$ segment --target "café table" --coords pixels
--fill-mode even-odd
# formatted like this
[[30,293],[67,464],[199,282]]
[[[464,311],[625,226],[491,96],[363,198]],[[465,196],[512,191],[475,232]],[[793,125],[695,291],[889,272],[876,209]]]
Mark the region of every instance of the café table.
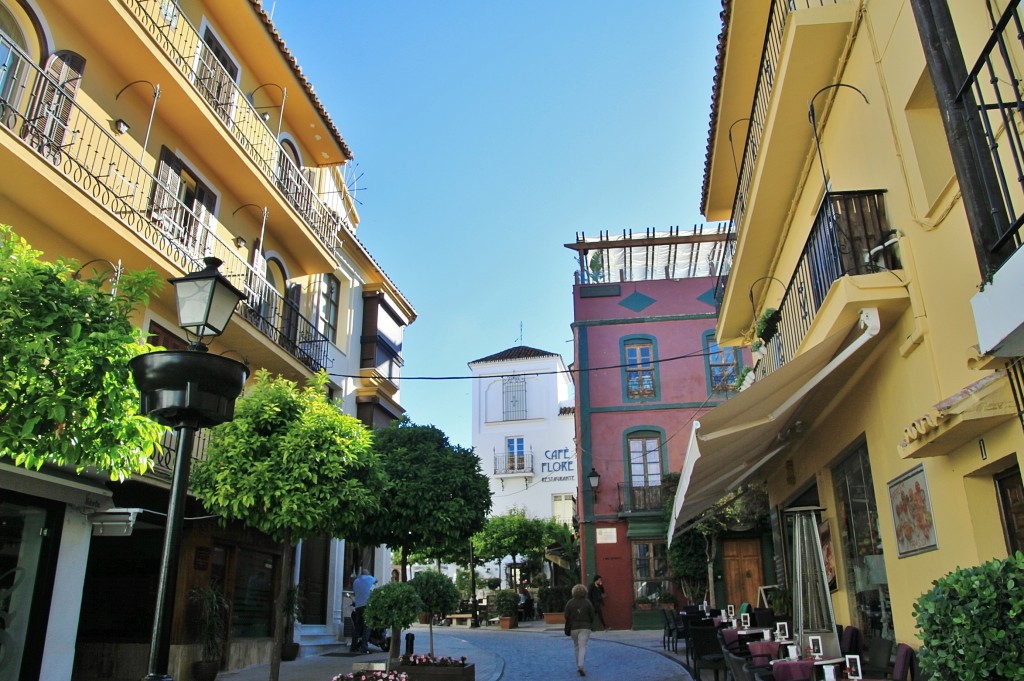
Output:
[[772,671],[772,675],[775,681],[795,681],[812,678],[815,663],[811,660],[790,660],[771,660]]
[[771,660],[772,675],[775,681],[793,681],[805,679],[822,679],[825,673],[817,671],[827,665],[841,664],[845,662],[845,658],[838,658],[824,658],[792,660],[792,659]]
[[772,660],[779,657],[780,642],[763,640],[759,641],[755,641],[748,642],[747,647],[752,657],[756,656]]

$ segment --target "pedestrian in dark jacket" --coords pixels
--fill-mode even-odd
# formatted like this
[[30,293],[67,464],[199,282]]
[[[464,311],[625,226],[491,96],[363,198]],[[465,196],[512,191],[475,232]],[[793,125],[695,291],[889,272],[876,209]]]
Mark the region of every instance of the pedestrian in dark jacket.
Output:
[[598,620],[602,629],[609,630],[603,617],[603,606],[605,589],[604,589],[602,577],[596,574],[588,592],[588,597],[594,608]]
[[577,668],[580,676],[585,676],[584,664],[587,646],[592,629],[595,612],[592,604],[587,597],[588,593],[587,587],[582,584],[578,584],[572,588],[572,599],[567,602],[564,612],[566,624],[566,632],[571,636],[573,641]]

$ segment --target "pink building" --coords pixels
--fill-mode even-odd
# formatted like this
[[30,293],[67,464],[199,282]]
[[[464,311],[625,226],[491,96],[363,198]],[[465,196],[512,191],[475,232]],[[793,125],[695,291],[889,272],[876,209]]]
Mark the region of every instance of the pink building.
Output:
[[[681,470],[694,420],[730,396],[743,365],[741,357],[714,344],[716,278],[709,269],[709,258],[725,245],[720,225],[695,228],[693,233],[652,233],[639,237],[585,239],[581,236],[567,247],[578,252],[581,265],[574,288],[574,369],[577,396],[576,427],[579,479],[577,500],[583,576],[588,583],[599,573],[606,589],[604,613],[607,625],[613,628],[644,628],[661,625],[659,612],[644,613],[636,601],[671,590],[666,563],[667,516],[663,511],[662,483],[666,473]],[[595,473],[599,480],[596,490],[590,485]]]

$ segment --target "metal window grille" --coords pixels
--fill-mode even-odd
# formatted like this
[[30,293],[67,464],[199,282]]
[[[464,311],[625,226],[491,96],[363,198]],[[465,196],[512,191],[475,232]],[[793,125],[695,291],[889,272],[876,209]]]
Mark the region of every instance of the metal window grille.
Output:
[[507,421],[516,420],[522,420],[527,418],[527,403],[526,380],[524,376],[508,376],[503,378],[503,420]]

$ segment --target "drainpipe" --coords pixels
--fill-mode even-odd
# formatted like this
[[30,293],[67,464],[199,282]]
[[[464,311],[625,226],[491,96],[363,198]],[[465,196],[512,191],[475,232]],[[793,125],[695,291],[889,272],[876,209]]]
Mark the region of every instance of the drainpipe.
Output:
[[995,170],[989,157],[980,153],[987,145],[981,134],[971,123],[977,109],[973,93],[968,89],[958,101],[959,90],[967,80],[966,68],[947,0],[910,0],[940,112],[970,226],[982,281],[989,283],[996,268],[993,263],[994,247],[997,237],[1008,223],[1001,201],[996,200],[999,194]]

